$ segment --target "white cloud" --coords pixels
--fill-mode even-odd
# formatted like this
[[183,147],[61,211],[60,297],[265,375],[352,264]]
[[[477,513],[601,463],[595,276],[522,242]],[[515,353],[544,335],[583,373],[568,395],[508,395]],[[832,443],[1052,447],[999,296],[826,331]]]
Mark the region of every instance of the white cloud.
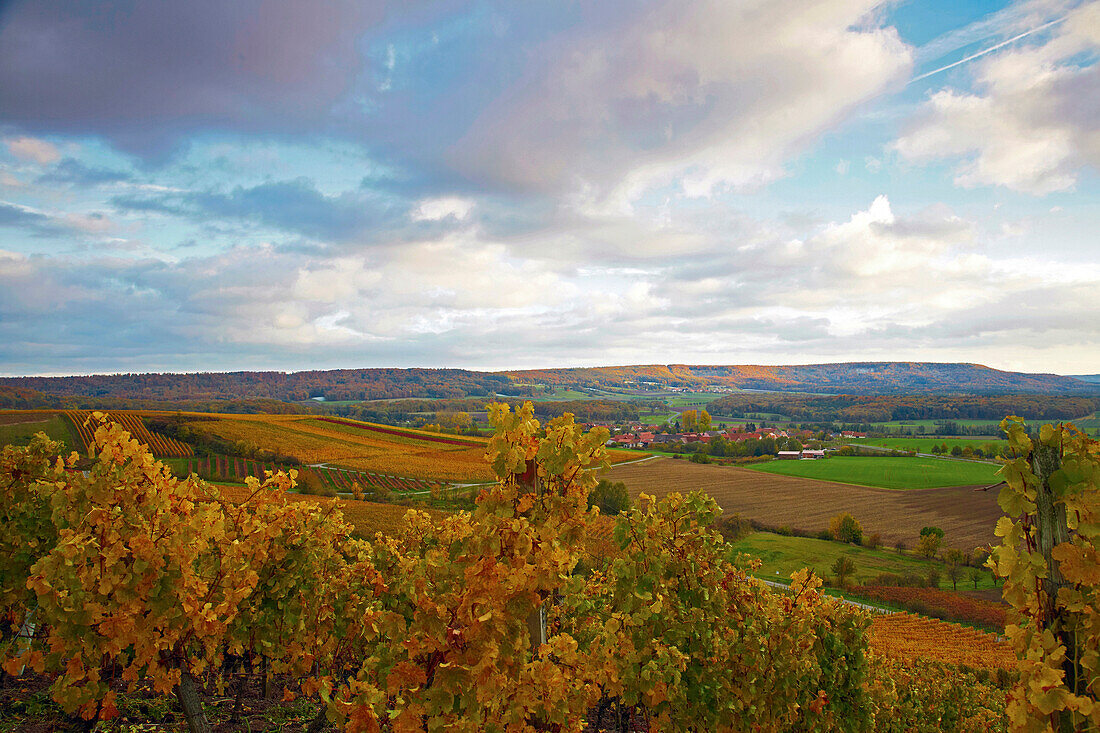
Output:
[[457,197],[441,197],[421,200],[412,214],[413,221],[435,221],[453,217],[458,220],[463,220],[467,218],[475,203],[472,199]]
[[45,140],[24,136],[13,138],[7,138],[5,142],[10,153],[17,158],[21,160],[34,162],[40,165],[47,165],[58,161],[61,157],[60,151],[51,143]]
[[954,182],[962,187],[997,185],[1038,195],[1074,188],[1083,166],[1100,167],[1100,69],[1095,56],[1100,47],[1100,3],[1090,3],[1073,10],[1047,43],[1002,50],[977,63],[976,93],[943,89],[930,96],[913,127],[896,141],[893,146],[903,158],[917,162],[945,159],[960,159]]
[[903,80],[911,65],[911,52],[894,31],[867,21],[879,3],[875,0],[825,0],[813,3],[785,0],[673,2],[669,0],[609,27],[567,35],[534,51],[529,73],[515,89],[488,108],[451,155],[462,169],[515,187],[572,191],[589,188],[592,197],[633,200],[650,187],[676,182],[688,195],[706,195],[719,185],[748,189],[782,177],[787,158],[805,148],[817,135],[839,123],[851,109]]
[[[966,360],[1004,365],[1012,344],[1029,344],[1028,369],[1043,370],[1042,354],[1060,360],[1044,369],[1090,371],[1084,363],[1100,357],[1100,306],[1090,294],[1100,288],[1100,265],[1064,262],[1033,247],[1023,256],[1018,241],[937,205],[913,212],[881,195],[863,209],[831,222],[790,226],[772,220],[731,219],[717,203],[697,218],[675,215],[671,231],[689,238],[693,246],[625,260],[610,247],[602,258],[559,257],[567,231],[532,232],[522,247],[469,231],[333,257],[314,253],[304,265],[300,253],[271,246],[235,248],[221,255],[168,262],[92,253],[81,263],[61,257],[0,252],[0,359],[10,370],[64,348],[95,356],[100,368],[129,368],[138,332],[143,354],[170,354],[175,361],[162,368],[259,367],[253,359],[285,369],[358,365],[543,366],[550,364],[688,362],[783,363],[862,358]],[[602,224],[604,237],[631,239],[639,230]],[[108,337],[97,324],[106,320],[118,326]]]

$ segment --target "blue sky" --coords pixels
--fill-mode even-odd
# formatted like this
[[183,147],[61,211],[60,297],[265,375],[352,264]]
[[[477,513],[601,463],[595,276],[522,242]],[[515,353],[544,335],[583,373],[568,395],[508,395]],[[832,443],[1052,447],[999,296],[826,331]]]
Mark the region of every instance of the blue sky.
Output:
[[642,363],[802,363],[860,360],[964,361],[1039,372],[1100,373],[1100,2],[875,2],[871,0],[716,0],[712,2],[329,2],[158,3],[40,0],[0,4],[0,375],[412,366],[496,368]]

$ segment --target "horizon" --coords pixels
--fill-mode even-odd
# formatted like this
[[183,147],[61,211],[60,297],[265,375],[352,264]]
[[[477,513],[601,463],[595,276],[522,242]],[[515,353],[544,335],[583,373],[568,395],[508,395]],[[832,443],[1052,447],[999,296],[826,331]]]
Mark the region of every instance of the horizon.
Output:
[[557,371],[591,369],[613,369],[679,365],[697,367],[757,367],[768,368],[868,364],[899,364],[962,365],[986,368],[998,372],[1074,378],[1084,376],[1100,376],[1100,373],[1082,372],[1067,374],[1052,372],[1022,372],[974,362],[945,362],[886,360],[855,360],[855,361],[772,364],[744,363],[740,364],[712,362],[708,363],[673,362],[661,363],[611,364],[576,366],[547,366],[524,368],[472,368],[449,366],[407,366],[336,367],[324,369],[242,369],[207,371],[121,372],[58,373],[48,374],[14,374],[0,373],[0,379],[39,378],[73,378],[98,376],[102,377],[132,375],[188,375],[242,373],[272,373],[295,374],[314,371],[403,370],[452,370],[494,374],[530,371]]
[[897,3],[886,0],[759,0],[628,3],[333,3],[322,12],[289,0],[104,6],[86,2],[17,0],[0,6],[0,375],[329,370],[339,368],[535,369],[541,364],[800,364],[887,361],[993,364],[1005,372],[1086,374],[1100,373],[1100,145],[1093,100],[1100,98],[1100,3],[1072,0]]

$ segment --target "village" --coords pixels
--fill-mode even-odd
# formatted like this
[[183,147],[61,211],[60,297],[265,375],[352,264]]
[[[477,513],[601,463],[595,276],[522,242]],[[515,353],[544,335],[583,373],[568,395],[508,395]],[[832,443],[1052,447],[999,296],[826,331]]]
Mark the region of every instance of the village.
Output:
[[678,423],[649,425],[638,423],[617,426],[589,422],[586,427],[604,427],[612,435],[606,443],[610,447],[665,452],[694,452],[716,442],[756,448],[748,452],[757,455],[774,455],[777,459],[791,460],[796,459],[815,460],[827,458],[827,443],[839,440],[868,437],[865,432],[847,431],[837,433],[758,426],[752,423],[727,427],[723,425],[718,429],[677,432]]

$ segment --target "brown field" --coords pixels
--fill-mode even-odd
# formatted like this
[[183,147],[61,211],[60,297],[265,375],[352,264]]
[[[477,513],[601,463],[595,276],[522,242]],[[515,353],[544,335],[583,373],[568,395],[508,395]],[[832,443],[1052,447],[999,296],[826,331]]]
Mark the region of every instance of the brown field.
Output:
[[827,528],[832,517],[846,510],[861,522],[865,534],[879,532],[887,546],[902,541],[913,547],[923,526],[938,526],[945,531],[944,545],[968,550],[994,542],[994,526],[1002,512],[997,504],[997,490],[977,492],[965,487],[897,491],[761,473],[746,469],[697,464],[686,461],[659,458],[651,461],[613,468],[608,476],[611,480],[624,482],[633,498],[644,492],[659,497],[671,492],[704,491],[713,497],[727,514],[736,514],[772,525],[814,531]]
[[0,425],[6,425],[29,424],[46,422],[52,417],[54,413],[41,411],[14,411],[0,414]]
[[[376,533],[391,536],[402,530],[404,516],[411,509],[405,506],[346,499],[336,499],[290,493],[282,496],[288,501],[300,501],[331,508],[333,501],[352,527],[355,534],[365,539],[374,539]],[[597,517],[592,520],[581,556],[589,566],[596,564],[601,560],[617,556],[619,549],[613,538],[614,519],[606,517]],[[229,501],[238,503],[248,499],[249,490],[244,486],[218,485],[218,492]],[[436,520],[442,520],[448,513],[434,509],[423,509]]]

